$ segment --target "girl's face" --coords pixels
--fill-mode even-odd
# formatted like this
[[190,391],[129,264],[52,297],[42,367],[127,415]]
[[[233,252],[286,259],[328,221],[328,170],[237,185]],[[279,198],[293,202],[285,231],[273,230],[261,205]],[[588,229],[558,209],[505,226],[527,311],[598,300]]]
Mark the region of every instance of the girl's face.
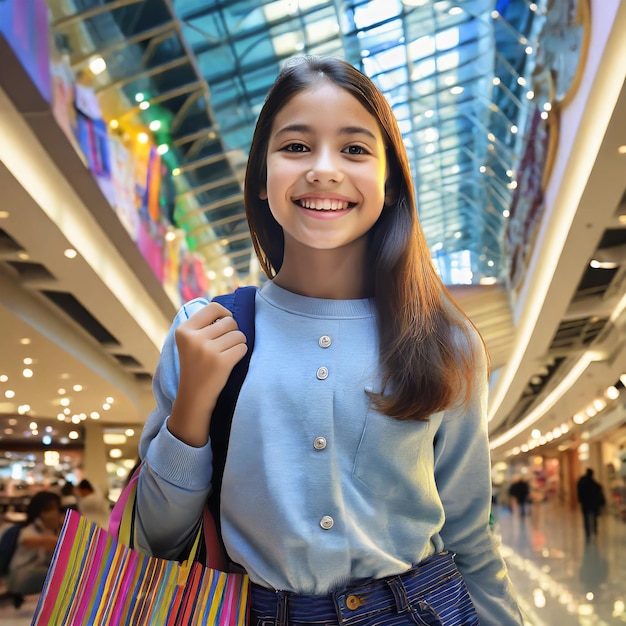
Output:
[[386,170],[385,144],[376,118],[350,93],[327,80],[322,81],[294,96],[279,112],[274,119],[268,145],[267,164],[267,185],[260,195],[262,199],[267,199],[273,216],[283,229],[285,237],[285,258],[303,247],[322,251],[350,247],[360,247],[365,252],[366,234],[380,216],[384,205]]

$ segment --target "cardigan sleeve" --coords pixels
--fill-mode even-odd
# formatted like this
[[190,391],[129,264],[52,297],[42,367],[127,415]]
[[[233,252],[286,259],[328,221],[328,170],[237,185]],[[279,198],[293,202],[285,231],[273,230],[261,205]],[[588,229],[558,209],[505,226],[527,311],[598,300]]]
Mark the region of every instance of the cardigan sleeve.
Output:
[[139,454],[143,461],[137,486],[136,507],[136,540],[138,549],[158,557],[173,559],[180,555],[189,544],[198,526],[206,500],[211,488],[212,466],[212,455],[210,441],[204,447],[196,448],[185,444],[170,433],[167,424],[178,388],[180,368],[174,333],[177,327],[201,307],[206,305],[207,300],[198,298],[181,307],[166,337],[153,379],[152,389],[156,405],[147,419],[139,444]]
[[474,358],[474,369],[470,399],[467,405],[446,414],[435,437],[435,479],[445,514],[445,520],[441,535],[446,549],[456,553],[455,561],[465,581],[478,614],[481,626],[521,626],[523,621],[497,541],[489,525],[491,506],[491,468],[487,426],[487,358],[478,334],[471,327],[470,336]]

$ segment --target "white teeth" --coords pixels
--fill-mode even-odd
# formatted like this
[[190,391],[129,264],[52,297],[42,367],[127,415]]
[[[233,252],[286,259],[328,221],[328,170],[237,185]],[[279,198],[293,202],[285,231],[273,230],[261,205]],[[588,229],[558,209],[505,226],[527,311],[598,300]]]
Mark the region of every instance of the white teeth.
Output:
[[321,211],[331,211],[344,210],[350,207],[348,202],[331,199],[304,199],[299,201],[299,202],[304,208]]

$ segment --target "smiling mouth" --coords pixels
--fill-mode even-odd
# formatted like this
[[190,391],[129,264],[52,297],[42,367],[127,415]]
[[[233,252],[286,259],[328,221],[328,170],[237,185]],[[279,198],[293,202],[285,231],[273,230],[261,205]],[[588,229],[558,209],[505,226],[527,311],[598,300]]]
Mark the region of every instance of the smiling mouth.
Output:
[[296,204],[303,208],[320,211],[334,211],[345,210],[353,208],[357,204],[354,202],[342,201],[334,199],[329,199],[314,198],[310,199],[293,200]]

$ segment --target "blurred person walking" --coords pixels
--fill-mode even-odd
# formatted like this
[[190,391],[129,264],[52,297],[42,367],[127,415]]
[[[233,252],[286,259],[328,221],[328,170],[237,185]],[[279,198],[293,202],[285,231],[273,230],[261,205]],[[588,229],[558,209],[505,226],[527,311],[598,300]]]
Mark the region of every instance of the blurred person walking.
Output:
[[77,505],[79,513],[105,530],[108,530],[110,511],[110,506],[108,501],[105,497],[95,490],[91,483],[86,479],[82,479],[76,488],[76,493],[78,497]]
[[526,516],[526,507],[530,493],[530,488],[528,482],[520,476],[510,485],[509,490],[509,494],[516,503],[518,512],[521,518]]
[[606,502],[602,487],[593,477],[593,469],[588,468],[585,473],[579,480],[577,484],[577,492],[578,500],[581,506],[583,516],[585,536],[587,541],[593,536],[597,535],[598,525],[598,517]]

